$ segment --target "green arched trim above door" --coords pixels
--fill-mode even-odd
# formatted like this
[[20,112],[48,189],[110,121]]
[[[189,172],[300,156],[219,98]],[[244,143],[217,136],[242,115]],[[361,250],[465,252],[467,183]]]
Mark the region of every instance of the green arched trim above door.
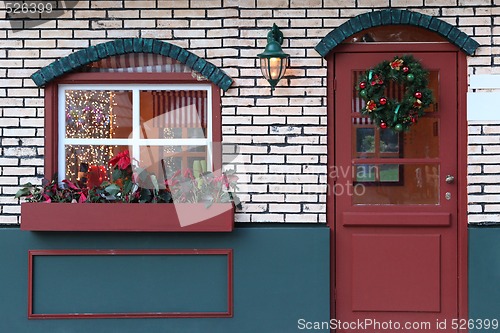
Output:
[[316,45],[315,49],[322,57],[326,57],[328,53],[338,45],[351,36],[363,30],[374,27],[385,25],[407,25],[419,27],[432,31],[444,37],[467,54],[472,55],[479,46],[479,43],[462,31],[448,23],[437,18],[428,15],[406,10],[389,9],[389,10],[376,11],[365,13],[355,16],[330,32]]
[[93,62],[112,56],[130,53],[150,53],[157,54],[172,58],[188,66],[208,79],[225,91],[230,87],[233,81],[225,72],[206,60],[203,59],[189,51],[173,44],[155,39],[147,38],[129,38],[125,39],[119,39],[95,45],[78,51],[57,60],[35,72],[31,77],[37,86],[40,87],[61,76]]

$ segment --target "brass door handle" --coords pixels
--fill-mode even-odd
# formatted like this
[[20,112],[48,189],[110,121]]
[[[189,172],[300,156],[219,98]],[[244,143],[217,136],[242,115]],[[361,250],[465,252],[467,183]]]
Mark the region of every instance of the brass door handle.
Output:
[[447,175],[445,179],[446,183],[450,184],[454,183],[455,177],[451,175]]

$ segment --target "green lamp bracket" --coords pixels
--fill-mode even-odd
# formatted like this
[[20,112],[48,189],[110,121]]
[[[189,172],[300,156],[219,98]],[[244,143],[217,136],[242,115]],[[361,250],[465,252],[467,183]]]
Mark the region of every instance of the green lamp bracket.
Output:
[[283,34],[275,23],[274,22],[273,26],[267,35],[267,40],[268,44],[270,42],[276,41],[275,42],[279,43],[279,45],[282,45],[284,39],[283,38]]

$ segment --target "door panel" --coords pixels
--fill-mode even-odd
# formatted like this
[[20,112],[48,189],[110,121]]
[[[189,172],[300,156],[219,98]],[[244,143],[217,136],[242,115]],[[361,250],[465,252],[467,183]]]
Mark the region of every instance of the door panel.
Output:
[[[393,321],[401,323],[428,322],[435,326],[436,320],[452,319],[458,316],[457,228],[457,184],[445,182],[446,175],[457,175],[457,65],[456,54],[452,52],[431,53],[414,51],[413,54],[431,74],[429,86],[433,90],[435,102],[408,132],[398,134],[389,129],[381,130],[359,112],[364,105],[354,88],[360,74],[384,60],[392,60],[397,54],[389,52],[353,53],[336,53],[334,58],[336,87],[334,92],[335,120],[335,165],[337,180],[335,184],[336,194],[342,189],[342,195],[335,195],[335,317],[342,322],[361,320]],[[403,87],[388,87],[390,97],[401,98],[404,92]],[[339,329],[338,332],[353,332],[358,330]]]
[[418,235],[407,233],[401,234],[352,234],[353,261],[352,275],[353,283],[352,311],[413,311],[440,312],[440,234]]

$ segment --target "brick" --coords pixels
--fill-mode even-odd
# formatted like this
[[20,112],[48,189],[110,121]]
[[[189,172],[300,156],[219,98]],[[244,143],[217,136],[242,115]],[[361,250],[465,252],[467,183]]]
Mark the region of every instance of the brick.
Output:
[[275,0],[271,1],[263,0],[257,0],[257,7],[260,8],[288,8],[289,4],[289,0]]
[[491,173],[495,174],[500,173],[500,165],[484,165],[483,168],[483,172],[486,174],[491,174]]
[[154,8],[156,7],[156,3],[155,1],[147,0],[125,0],[124,2],[125,8]]
[[500,193],[500,186],[498,185],[485,185],[484,188],[484,193]]
[[307,214],[301,213],[303,214],[286,214],[285,222],[294,223],[317,223],[318,221],[318,215],[316,214]]
[[3,224],[15,224],[19,223],[18,221],[18,217],[16,216],[0,215],[0,223]]
[[108,11],[108,17],[112,19],[119,18],[126,19],[131,18],[131,19],[140,17],[140,13],[142,14],[144,12],[139,12],[138,10],[111,10],[113,11]]
[[283,183],[285,178],[283,175],[265,174],[258,174],[252,176],[252,183]]
[[2,170],[3,170],[2,175],[10,176],[13,175],[13,176],[18,175],[34,175],[35,173],[35,168],[31,167],[3,167]]
[[340,8],[351,7],[355,7],[356,5],[356,1],[354,0],[324,0],[324,7],[328,8],[329,7]]
[[4,176],[0,177],[0,185],[19,185],[18,177],[11,177]]
[[272,193],[301,193],[302,191],[301,185],[289,184],[270,184],[269,187],[269,192]]
[[20,137],[31,136],[35,136],[35,129],[26,129],[16,128],[14,129],[6,128],[4,129],[3,130],[3,135],[6,137]]
[[279,163],[284,163],[286,158],[282,155],[253,155],[252,158],[252,163],[258,163],[256,164],[262,163],[266,164]]
[[207,11],[198,9],[194,10],[193,9],[187,10],[183,10],[175,9],[177,10],[173,10],[173,17],[176,18],[194,18],[199,17],[197,18],[203,17],[203,19],[206,15],[206,12]]
[[6,157],[0,157],[0,166],[17,166],[19,162],[19,160],[18,158]]
[[272,213],[286,213],[297,212],[295,213],[301,212],[301,205],[299,204],[269,204],[269,212]]
[[283,214],[253,214],[251,217],[251,221],[254,222],[284,222],[284,218]]
[[270,145],[270,153],[273,154],[301,154],[302,152],[302,147],[297,145],[292,145],[276,146],[272,145],[271,147]]
[[252,201],[255,202],[283,202],[285,198],[285,195],[283,194],[252,194]]
[[123,1],[111,1],[107,0],[109,1],[90,1],[91,5],[91,8],[102,8],[106,9],[111,8],[122,8],[123,4]]
[[319,160],[318,156],[314,155],[304,155],[296,156],[290,155],[286,157],[286,163],[301,164],[317,164]]

